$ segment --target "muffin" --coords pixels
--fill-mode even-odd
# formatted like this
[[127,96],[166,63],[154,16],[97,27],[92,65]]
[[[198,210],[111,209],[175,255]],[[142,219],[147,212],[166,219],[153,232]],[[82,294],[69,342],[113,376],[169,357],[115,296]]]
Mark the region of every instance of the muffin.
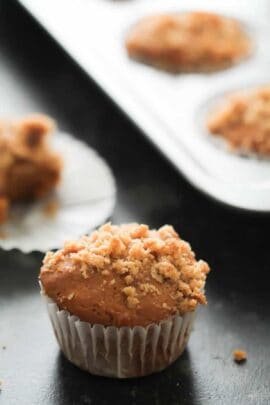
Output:
[[211,134],[222,137],[228,144],[230,148],[245,154],[254,154],[270,157],[270,86],[263,86],[258,88],[253,89],[243,92],[239,92],[225,99],[223,103],[210,114],[207,124],[208,129]]
[[211,71],[222,69],[227,67],[237,62],[248,55],[251,49],[251,42],[248,36],[237,20],[207,12],[189,12],[185,13],[164,14],[149,16],[144,18],[135,25],[128,34],[126,41],[126,48],[130,57],[148,64],[153,65],[158,68],[174,72]]
[[62,164],[60,156],[51,149],[48,143],[48,136],[54,129],[54,122],[48,117],[41,115],[33,115],[19,120],[9,121],[3,121],[0,125],[0,223],[7,220],[10,203],[17,201],[29,201],[42,197],[50,192],[58,183],[60,179]]
[[161,370],[177,359],[184,349],[191,330],[195,310],[199,304],[206,304],[204,286],[209,267],[203,260],[197,262],[189,244],[181,239],[171,226],[164,226],[158,230],[149,230],[148,226],[134,223],[117,226],[106,224],[92,234],[77,241],[67,242],[61,250],[46,253],[40,275],[42,293],[46,301],[49,314],[57,340],[64,354],[71,362],[93,374],[122,378],[142,376]]

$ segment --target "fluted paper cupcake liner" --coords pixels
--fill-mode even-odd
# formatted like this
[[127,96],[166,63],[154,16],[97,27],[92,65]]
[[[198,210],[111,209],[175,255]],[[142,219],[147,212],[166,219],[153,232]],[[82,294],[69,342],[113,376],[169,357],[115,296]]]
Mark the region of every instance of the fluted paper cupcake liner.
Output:
[[93,325],[82,321],[77,317],[64,310],[60,310],[57,306],[45,293],[41,292],[46,303],[48,312],[56,338],[62,351],[68,360],[80,368],[85,370],[92,374],[110,377],[125,378],[144,376],[162,370],[177,359],[185,348],[191,331],[195,313],[189,312],[182,316],[176,315],[157,324],[152,324],[145,327],[138,326],[132,327],[123,327],[105,326],[97,324]]

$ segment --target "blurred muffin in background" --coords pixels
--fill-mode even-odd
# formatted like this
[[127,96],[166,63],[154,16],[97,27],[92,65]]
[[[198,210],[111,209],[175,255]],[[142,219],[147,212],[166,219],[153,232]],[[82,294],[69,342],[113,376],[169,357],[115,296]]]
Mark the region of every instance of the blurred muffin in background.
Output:
[[135,25],[130,31],[126,39],[126,48],[130,57],[145,63],[153,65],[158,68],[173,72],[214,71],[228,67],[245,57],[251,52],[251,43],[250,39],[237,20],[223,16],[205,12],[189,12],[185,13],[164,14],[149,16],[144,18]]
[[204,261],[197,261],[189,244],[180,238],[171,225],[164,226],[157,230],[150,230],[147,226],[134,223],[117,226],[108,224],[77,241],[67,242],[61,251],[47,253],[40,274],[41,283],[49,314],[60,348],[71,362],[93,374],[123,378],[141,376],[162,370],[175,360],[185,348],[191,331],[195,310],[199,304],[206,304],[204,286],[209,267]]
[[58,183],[60,179],[62,165],[62,161],[59,155],[51,149],[48,143],[48,135],[53,132],[55,126],[53,120],[46,116],[42,115],[34,115],[18,120],[1,122],[0,127],[0,223],[7,220],[10,203],[17,201],[30,201],[42,197],[51,191]]
[[245,154],[254,154],[270,157],[270,86],[266,85],[257,88],[233,94],[225,99],[221,105],[211,112],[207,122],[208,129],[211,134],[224,138],[232,150],[236,150]]

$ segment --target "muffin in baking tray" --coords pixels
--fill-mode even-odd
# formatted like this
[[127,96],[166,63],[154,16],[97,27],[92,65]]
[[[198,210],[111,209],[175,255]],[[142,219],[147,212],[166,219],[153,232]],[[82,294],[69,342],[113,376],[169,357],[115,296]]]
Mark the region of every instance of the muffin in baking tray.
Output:
[[210,113],[207,123],[208,130],[212,134],[223,138],[228,144],[231,149],[241,152],[243,154],[255,154],[259,156],[270,157],[270,85],[266,85],[240,92],[237,92],[228,97]]
[[204,285],[209,268],[206,262],[196,260],[189,244],[180,238],[171,226],[164,226],[157,230],[150,230],[147,226],[134,223],[118,226],[106,224],[92,234],[77,241],[67,242],[63,248],[54,253],[48,252],[44,260],[40,275],[41,286],[55,334],[63,353],[71,362],[93,374],[123,378],[146,375],[163,369],[176,359],[185,348],[191,329],[195,310],[199,304],[206,304]]
[[48,135],[54,130],[54,122],[48,117],[41,115],[32,115],[19,120],[7,121],[2,121],[0,125],[0,222],[4,222],[7,218],[10,203],[16,201],[23,201],[36,199],[45,195],[57,185],[60,179],[62,163],[60,156],[51,150],[47,142]]
[[234,19],[223,16],[205,12],[187,12],[185,13],[177,13],[154,15],[146,17],[139,21],[130,31],[126,39],[126,48],[130,57],[162,69],[174,72],[213,71],[225,68],[237,62],[248,55],[251,50],[251,40],[238,21]]

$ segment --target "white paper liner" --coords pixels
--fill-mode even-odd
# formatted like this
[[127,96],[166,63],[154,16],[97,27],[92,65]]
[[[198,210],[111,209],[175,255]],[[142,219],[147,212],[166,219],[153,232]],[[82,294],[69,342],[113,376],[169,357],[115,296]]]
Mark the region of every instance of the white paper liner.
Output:
[[161,371],[178,358],[185,348],[192,328],[195,312],[186,313],[182,318],[179,314],[157,324],[152,324],[146,327],[105,327],[99,324],[93,325],[89,323],[80,321],[78,317],[71,315],[68,311],[60,310],[56,304],[45,293],[41,292],[44,299],[56,338],[62,351],[68,360],[80,368],[85,370],[92,374],[110,377],[124,378],[139,377]]
[[[65,240],[76,239],[102,223],[109,218],[114,208],[116,191],[115,183],[113,175],[107,164],[97,153],[84,143],[67,134],[57,133],[52,138],[52,147],[61,154],[64,164],[61,182],[54,195],[28,205],[18,204],[11,207],[11,218],[4,224],[0,226],[0,247],[7,249],[17,248],[26,253],[36,250],[42,252],[62,246]],[[53,199],[57,201],[58,207],[55,217],[50,217],[43,212],[47,202]]]

